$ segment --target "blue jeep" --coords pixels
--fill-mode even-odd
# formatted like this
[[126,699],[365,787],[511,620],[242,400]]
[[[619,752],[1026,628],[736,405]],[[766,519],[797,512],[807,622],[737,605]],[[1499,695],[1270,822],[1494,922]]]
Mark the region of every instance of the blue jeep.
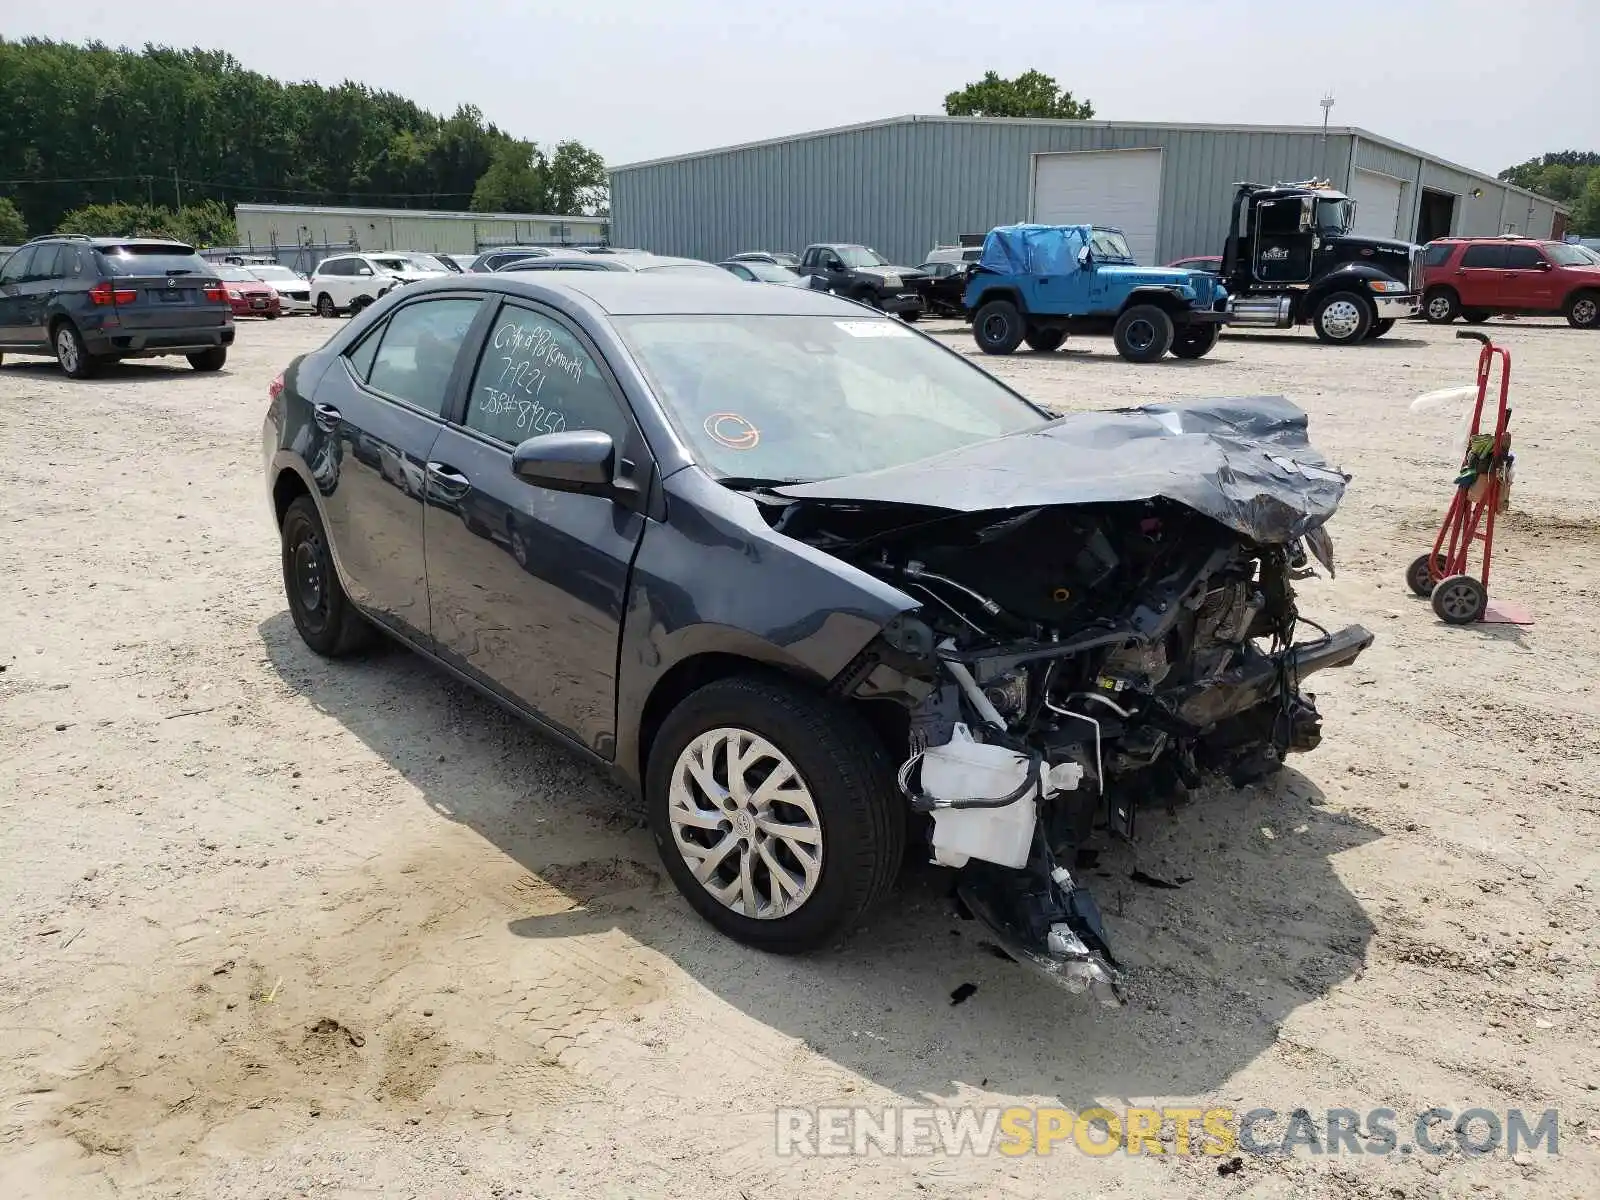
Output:
[[1070,332],[1111,333],[1120,356],[1133,362],[1155,362],[1169,351],[1181,358],[1198,359],[1215,347],[1222,323],[1228,320],[1226,291],[1215,275],[1200,271],[1135,265],[1121,230],[1088,226],[1024,225],[996,227],[988,235],[963,297],[978,346],[988,354],[1009,354],[1022,342],[1038,352],[1056,351]]

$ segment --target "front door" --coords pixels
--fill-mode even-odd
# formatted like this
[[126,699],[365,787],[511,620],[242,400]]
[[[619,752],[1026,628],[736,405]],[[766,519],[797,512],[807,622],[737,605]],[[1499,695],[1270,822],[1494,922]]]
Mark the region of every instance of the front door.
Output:
[[455,367],[483,301],[476,297],[445,296],[422,299],[398,308],[334,364],[317,389],[313,451],[305,455],[322,496],[322,508],[344,586],[355,603],[377,620],[426,645],[430,628],[423,548],[426,469],[455,380]]
[[1303,283],[1311,278],[1313,266],[1313,235],[1310,229],[1313,202],[1310,198],[1290,197],[1261,201],[1255,208],[1255,229],[1252,248],[1253,271],[1256,279],[1265,284]]
[[1505,293],[1506,245],[1498,242],[1486,242],[1467,245],[1454,276],[1454,284],[1463,309],[1482,309],[1488,311],[1501,311],[1515,306],[1508,299]]
[[1505,269],[1502,287],[1507,305],[1519,309],[1533,311],[1554,311],[1560,307],[1559,298],[1555,295],[1554,276],[1551,265],[1539,247],[1533,244],[1511,243],[1505,247]]
[[511,470],[512,449],[529,438],[565,430],[598,429],[609,433],[639,478],[648,476],[644,448],[616,385],[585,338],[550,311],[520,302],[506,304],[494,320],[476,368],[460,423],[447,426],[431,452],[425,534],[435,650],[446,660],[562,729],[606,758],[614,752],[616,663],[628,577],[647,518],[610,498],[549,490],[522,482]]
[[36,253],[37,247],[26,246],[11,255],[0,269],[0,344],[16,346],[22,343],[24,326],[23,314],[25,301],[24,282]]

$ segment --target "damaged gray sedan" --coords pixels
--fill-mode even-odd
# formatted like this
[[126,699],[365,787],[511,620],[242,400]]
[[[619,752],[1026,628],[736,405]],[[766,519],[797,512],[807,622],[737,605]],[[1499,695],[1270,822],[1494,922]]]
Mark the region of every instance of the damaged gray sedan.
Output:
[[1096,836],[1134,836],[1136,812],[1216,773],[1238,782],[1263,777],[1321,740],[1321,718],[1303,684],[1315,670],[1350,664],[1372,640],[1359,626],[1329,632],[1298,613],[1293,582],[1317,562],[1334,569],[1325,529],[1347,482],[1307,443],[1305,415],[1280,398],[1235,399],[1053,417],[931,338],[839,299],[797,289],[596,274],[453,277],[395,290],[275,380],[262,442],[290,612],[308,646],[331,657],[355,651],[375,627],[407,644],[640,790],[667,870],[695,910],[729,936],[772,952],[830,945],[891,887],[908,846],[956,872],[961,896],[1013,954],[1067,987],[1117,1002],[1121,972],[1091,896],[1070,873],[1078,850]]

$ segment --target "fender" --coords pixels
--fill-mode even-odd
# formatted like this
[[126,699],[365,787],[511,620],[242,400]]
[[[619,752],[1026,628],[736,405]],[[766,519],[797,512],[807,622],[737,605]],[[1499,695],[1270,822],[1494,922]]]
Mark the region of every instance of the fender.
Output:
[[1396,280],[1396,276],[1368,263],[1350,262],[1339,266],[1313,281],[1306,293],[1302,309],[1304,311],[1328,294],[1337,291],[1353,291],[1369,298],[1372,292],[1367,283],[1372,280]]

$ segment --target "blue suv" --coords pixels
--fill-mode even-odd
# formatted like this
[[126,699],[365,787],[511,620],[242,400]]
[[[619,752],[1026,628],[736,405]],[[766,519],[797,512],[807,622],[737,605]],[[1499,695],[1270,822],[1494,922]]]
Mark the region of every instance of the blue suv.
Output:
[[1198,359],[1215,347],[1222,323],[1228,321],[1227,293],[1216,275],[1201,271],[1136,265],[1121,230],[1084,225],[1064,226],[1018,225],[995,228],[988,234],[962,300],[973,319],[974,338],[986,354],[1009,354],[1024,342],[1034,351],[1051,352],[1060,347],[1069,333],[1111,333],[1120,356],[1132,362],[1155,362],[1169,351],[1179,358]]

